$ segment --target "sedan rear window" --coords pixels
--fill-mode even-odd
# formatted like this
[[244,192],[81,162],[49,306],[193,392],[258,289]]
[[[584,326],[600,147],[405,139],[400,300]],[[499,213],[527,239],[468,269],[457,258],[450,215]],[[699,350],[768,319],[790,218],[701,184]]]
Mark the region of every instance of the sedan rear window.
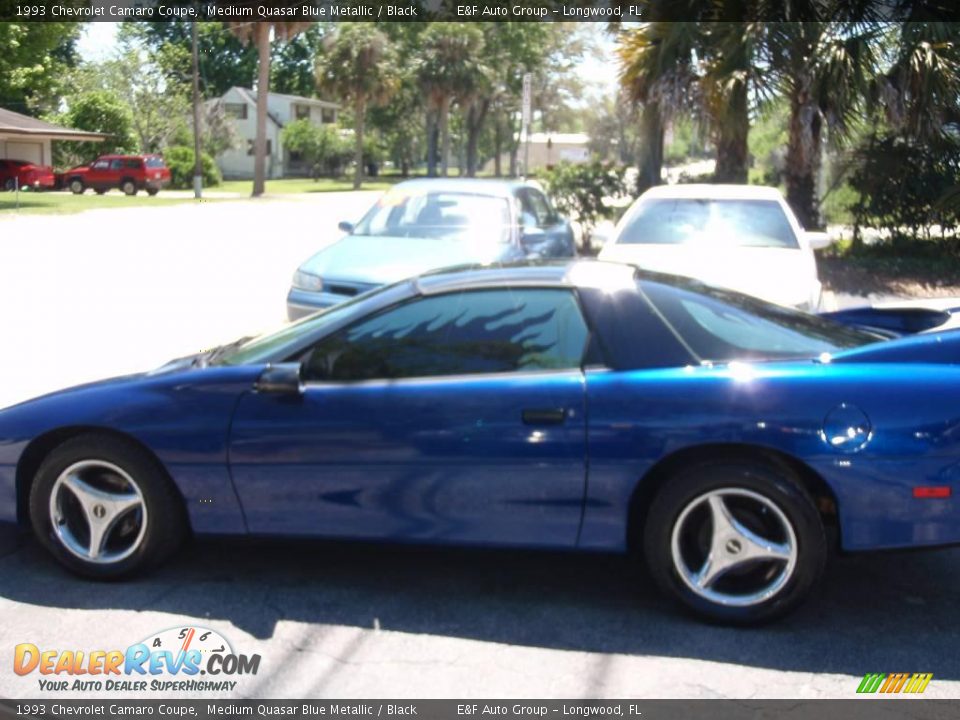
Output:
[[695,245],[704,244],[746,247],[799,248],[796,235],[780,203],[774,200],[696,199],[692,198],[674,199],[659,198],[643,200],[631,214],[617,240],[618,244]]

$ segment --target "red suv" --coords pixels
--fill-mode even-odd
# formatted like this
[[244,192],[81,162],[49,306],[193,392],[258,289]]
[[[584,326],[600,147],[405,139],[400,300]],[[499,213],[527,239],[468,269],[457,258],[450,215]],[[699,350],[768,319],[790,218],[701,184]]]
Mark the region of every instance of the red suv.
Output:
[[170,173],[161,155],[104,155],[89,165],[75,168],[63,174],[63,181],[66,187],[76,194],[81,194],[88,188],[93,188],[99,195],[113,188],[118,188],[127,195],[134,196],[141,189],[145,189],[149,195],[155,195],[170,182]]
[[8,191],[12,191],[18,188],[43,189],[52,189],[55,185],[55,178],[52,168],[47,166],[36,165],[25,161],[0,159],[0,187]]

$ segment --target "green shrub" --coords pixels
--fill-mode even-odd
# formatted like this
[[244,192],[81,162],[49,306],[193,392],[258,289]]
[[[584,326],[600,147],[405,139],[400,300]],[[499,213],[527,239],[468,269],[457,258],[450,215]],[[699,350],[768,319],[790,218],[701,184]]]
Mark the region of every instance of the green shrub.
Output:
[[607,203],[604,199],[621,197],[629,194],[625,177],[626,168],[612,164],[595,160],[585,164],[574,164],[567,162],[562,162],[545,172],[543,176],[546,186],[560,212],[580,222],[582,226],[586,241],[597,222],[615,217],[617,208]]
[[[186,146],[174,146],[166,148],[163,154],[164,160],[171,173],[171,188],[188,189],[193,188],[193,182],[195,158],[194,149]],[[201,156],[203,187],[211,187],[219,185],[222,180],[222,176],[213,158],[202,151]]]
[[282,131],[283,146],[290,152],[298,154],[310,169],[310,175],[315,178],[322,176],[336,177],[342,174],[346,166],[353,158],[354,152],[352,140],[341,137],[338,128],[332,125],[318,126],[305,119],[290,122]]

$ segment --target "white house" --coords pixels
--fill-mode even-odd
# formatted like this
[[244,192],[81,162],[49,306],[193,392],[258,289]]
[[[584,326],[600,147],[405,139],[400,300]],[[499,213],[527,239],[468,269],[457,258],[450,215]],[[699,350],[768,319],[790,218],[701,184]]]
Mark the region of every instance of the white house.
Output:
[[[310,98],[271,92],[268,96],[267,147],[267,178],[277,178],[308,174],[308,168],[301,164],[284,149],[281,136],[283,127],[290,122],[301,119],[308,119],[316,125],[336,123],[339,107],[336,103]],[[251,179],[254,174],[254,142],[256,135],[256,91],[233,86],[220,98],[212,102],[221,103],[227,115],[233,118],[240,142],[238,147],[224,152],[215,159],[225,179]]]
[[[539,132],[530,134],[529,145],[529,163],[528,172],[533,172],[547,168],[548,169],[561,162],[580,164],[588,162],[590,158],[589,146],[589,136],[583,133],[543,133]],[[521,137],[518,153],[518,157],[521,167],[526,156],[525,141]],[[484,165],[484,171],[491,172],[495,166],[493,158]],[[504,153],[501,157],[502,167],[506,168],[509,163],[509,153]]]

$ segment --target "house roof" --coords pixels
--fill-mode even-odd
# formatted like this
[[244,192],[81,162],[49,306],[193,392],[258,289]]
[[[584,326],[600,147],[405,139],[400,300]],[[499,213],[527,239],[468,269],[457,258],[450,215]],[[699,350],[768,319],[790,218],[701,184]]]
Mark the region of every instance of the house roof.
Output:
[[61,127],[45,121],[8,110],[0,108],[0,135],[9,136],[24,136],[38,138],[60,139],[67,140],[102,141],[106,138],[105,134]]

